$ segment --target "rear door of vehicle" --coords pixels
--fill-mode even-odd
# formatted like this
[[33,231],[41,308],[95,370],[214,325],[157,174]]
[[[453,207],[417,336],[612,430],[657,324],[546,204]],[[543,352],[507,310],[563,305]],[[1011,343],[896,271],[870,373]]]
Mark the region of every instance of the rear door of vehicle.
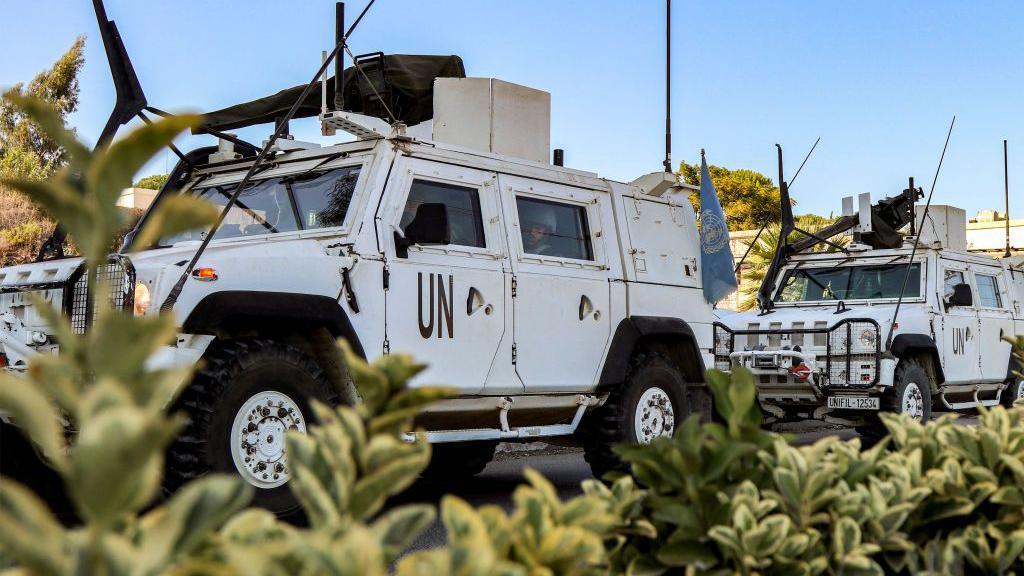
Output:
[[983,344],[980,350],[980,376],[982,380],[995,382],[1002,381],[1006,378],[1012,346],[1002,338],[1014,335],[1014,321],[1011,309],[1011,294],[1006,285],[1002,269],[997,266],[985,266],[975,265],[973,271],[978,300],[976,304],[978,309],[978,333]]
[[[395,166],[382,213],[387,260],[385,326],[388,351],[409,353],[429,367],[413,382],[457,387],[462,394],[478,394],[484,386],[505,330],[506,285],[505,262],[507,252],[500,214],[496,175],[492,172],[416,159],[400,158]],[[396,248],[395,241],[423,203],[442,203],[447,209],[451,243],[447,245],[410,246],[406,255]]]
[[[979,364],[977,294],[973,288],[975,306],[947,307],[942,317],[941,351],[944,373],[947,384],[957,384],[973,382],[979,378],[980,374]],[[970,285],[971,277],[968,265],[962,262],[940,258],[939,263],[941,269],[939,280],[943,307],[953,291],[953,286],[963,283]]]
[[513,311],[515,367],[528,392],[580,391],[594,385],[610,334],[608,258],[613,256],[605,243],[604,227],[613,227],[608,194],[591,190],[501,174],[499,179],[509,242],[514,283]]

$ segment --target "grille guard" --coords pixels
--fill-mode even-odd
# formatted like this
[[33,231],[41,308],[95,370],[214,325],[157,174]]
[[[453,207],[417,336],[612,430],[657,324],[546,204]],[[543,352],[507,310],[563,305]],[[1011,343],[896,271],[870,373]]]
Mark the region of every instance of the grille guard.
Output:
[[[728,360],[731,366],[731,356],[735,351],[736,336],[756,335],[762,336],[802,334],[824,334],[826,338],[826,371],[819,385],[823,388],[865,389],[876,386],[880,380],[881,362],[881,343],[879,322],[870,318],[845,318],[828,328],[776,329],[754,330],[733,330],[718,321],[713,326],[715,363]],[[869,355],[874,364],[874,376],[870,382],[858,381],[850,381],[850,375],[855,356],[863,357],[860,361],[866,361]],[[854,332],[858,324],[862,325],[861,329],[873,329],[875,335],[873,349],[855,350],[853,346]],[[846,375],[840,380],[839,375]]]
[[[108,263],[98,266],[96,279],[109,285],[109,301],[115,310],[132,310],[134,305],[135,277],[135,270],[130,260],[125,255],[115,254],[108,257]],[[84,334],[95,320],[96,314],[89,302],[86,269],[86,265],[84,261],[63,284],[63,314],[67,317],[73,332],[79,335]]]

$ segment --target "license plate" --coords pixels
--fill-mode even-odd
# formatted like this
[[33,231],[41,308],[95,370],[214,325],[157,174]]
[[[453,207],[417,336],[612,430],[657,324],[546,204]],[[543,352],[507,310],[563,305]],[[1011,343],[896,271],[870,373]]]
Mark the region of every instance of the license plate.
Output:
[[863,410],[879,410],[880,406],[879,397],[863,397],[841,396],[830,396],[827,400],[827,405],[829,408]]

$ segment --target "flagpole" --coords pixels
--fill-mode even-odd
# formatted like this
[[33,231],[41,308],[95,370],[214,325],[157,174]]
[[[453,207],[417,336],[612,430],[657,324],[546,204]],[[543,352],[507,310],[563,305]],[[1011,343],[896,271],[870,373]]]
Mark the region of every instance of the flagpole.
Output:
[[666,0],[666,106],[665,151],[664,168],[666,173],[673,173],[671,158],[671,118],[670,111],[671,107],[670,103],[671,93],[671,0]]

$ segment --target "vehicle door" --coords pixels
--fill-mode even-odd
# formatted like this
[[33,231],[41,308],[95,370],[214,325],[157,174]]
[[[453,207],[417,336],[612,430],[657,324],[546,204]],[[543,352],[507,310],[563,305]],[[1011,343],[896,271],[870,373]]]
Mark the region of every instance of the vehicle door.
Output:
[[[940,259],[941,275],[941,305],[944,309],[942,325],[942,342],[940,346],[943,362],[943,368],[947,385],[972,382],[979,378],[978,355],[978,318],[976,305],[966,306],[950,306],[949,302],[955,286],[959,284],[970,284],[970,275],[966,263],[949,260]],[[977,303],[977,294],[974,292],[974,302]]]
[[[457,387],[464,394],[479,393],[486,381],[505,329],[505,282],[504,261],[507,255],[494,173],[485,171],[416,159],[400,158],[393,171],[382,213],[386,257],[386,350],[411,354],[429,367],[413,382]],[[446,211],[449,243],[405,245],[406,232],[418,228],[422,232],[431,210],[440,206]]]
[[603,232],[605,221],[603,217],[611,207],[607,196],[591,190],[502,175],[499,179],[512,259],[513,284],[514,364],[528,392],[580,391],[594,385],[610,334],[608,259]]
[[1002,338],[1014,335],[1014,321],[1011,309],[1012,303],[1008,288],[1005,284],[1003,272],[1000,267],[975,266],[973,272],[977,290],[978,332],[981,341],[980,376],[981,380],[996,382],[1006,380],[1012,346]]

